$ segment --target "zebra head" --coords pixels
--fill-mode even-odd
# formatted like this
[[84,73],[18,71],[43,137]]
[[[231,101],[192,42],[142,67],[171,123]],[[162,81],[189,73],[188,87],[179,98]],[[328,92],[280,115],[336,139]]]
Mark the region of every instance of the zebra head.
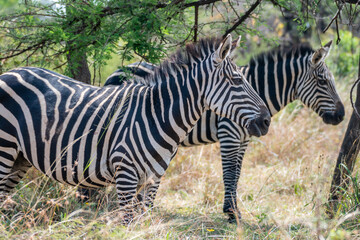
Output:
[[324,61],[328,54],[332,43],[331,41],[307,57],[307,65],[304,77],[298,84],[297,88],[295,91],[296,97],[300,99],[303,103],[315,111],[323,120],[327,124],[338,125],[343,119],[345,114],[344,107],[338,94],[335,87],[335,83],[333,75],[326,65]]
[[239,45],[240,38],[233,42],[229,34],[220,44],[211,56],[210,67],[208,68],[213,70],[213,74],[206,78],[207,83],[205,85],[205,106],[221,116],[228,118],[247,130],[249,135],[258,137],[267,133],[271,120],[269,111],[263,101],[248,82],[229,56],[234,49]]

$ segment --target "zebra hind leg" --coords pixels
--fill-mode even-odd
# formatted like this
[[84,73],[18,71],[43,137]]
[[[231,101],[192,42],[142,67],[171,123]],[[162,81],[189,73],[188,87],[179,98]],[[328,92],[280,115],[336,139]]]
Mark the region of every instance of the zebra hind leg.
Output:
[[[23,156],[21,152],[16,158],[15,160],[11,159],[10,161],[10,156],[7,154],[2,154],[3,156],[0,160],[0,202],[3,202],[12,189],[17,185],[24,176],[28,170],[28,169],[32,167],[32,166]],[[7,155],[6,159],[3,157]]]
[[22,153],[20,153],[18,157],[16,159],[13,166],[11,173],[7,179],[6,186],[9,190],[11,190],[16,187],[16,186],[21,180],[25,175],[30,168],[32,167],[31,163],[30,163],[24,158]]

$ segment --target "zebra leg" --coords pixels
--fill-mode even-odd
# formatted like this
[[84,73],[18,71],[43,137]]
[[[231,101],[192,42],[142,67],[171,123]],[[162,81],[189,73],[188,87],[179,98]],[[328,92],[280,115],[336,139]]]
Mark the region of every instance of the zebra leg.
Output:
[[97,190],[84,188],[80,187],[78,187],[76,193],[76,199],[80,202],[84,202],[82,203],[89,201],[91,197],[95,196],[98,192]]
[[115,179],[116,183],[116,188],[119,202],[121,210],[124,215],[122,221],[123,224],[126,225],[130,224],[132,222],[137,204],[136,194],[137,192],[138,181],[139,179],[136,171],[134,166],[125,165],[121,165],[116,167]]
[[222,161],[223,173],[223,178],[225,190],[223,212],[229,215],[229,222],[236,222],[236,219],[241,219],[241,214],[237,206],[237,186],[240,175],[243,157],[245,151],[249,141],[241,141],[240,138],[232,133],[231,135],[229,134],[224,135],[224,134],[219,135],[220,144]]
[[[6,151],[0,151],[0,202],[4,201],[9,193],[16,185],[25,174],[28,168],[23,166],[23,157],[19,155],[18,154],[15,148],[6,148]],[[27,162],[26,166],[30,163]]]
[[137,198],[139,202],[143,203],[143,205],[147,208],[153,207],[153,203],[155,199],[160,182],[160,179],[156,180],[157,181],[152,180],[144,186],[138,186],[138,191]]
[[156,197],[157,192],[160,184],[160,179],[158,179],[155,183],[148,187],[147,193],[145,199],[145,206],[149,208],[149,207],[153,207],[153,204]]
[[10,191],[18,184],[25,175],[26,173],[32,166],[28,161],[24,158],[22,153],[20,153],[16,159],[13,166],[10,174],[8,177],[5,185],[7,190]]

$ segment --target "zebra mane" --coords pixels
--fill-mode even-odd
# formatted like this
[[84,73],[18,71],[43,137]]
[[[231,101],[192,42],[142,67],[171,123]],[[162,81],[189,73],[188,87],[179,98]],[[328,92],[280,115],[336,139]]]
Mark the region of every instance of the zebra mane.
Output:
[[159,78],[162,79],[168,75],[168,73],[175,69],[181,68],[185,65],[189,66],[191,63],[191,59],[197,58],[198,59],[203,59],[216,50],[220,45],[223,39],[219,38],[212,37],[210,38],[204,38],[195,43],[190,43],[186,44],[185,48],[180,49],[166,59],[155,69],[154,74],[149,74],[143,82],[141,79],[138,82],[146,83],[150,85],[155,85]]
[[275,48],[267,52],[261,53],[250,60],[249,64],[247,64],[248,66],[252,65],[259,64],[259,65],[264,64],[265,59],[274,58],[276,55],[278,61],[281,59],[288,59],[292,56],[294,56],[294,58],[301,56],[309,55],[315,52],[309,43],[302,43],[302,44],[295,46],[283,45]]

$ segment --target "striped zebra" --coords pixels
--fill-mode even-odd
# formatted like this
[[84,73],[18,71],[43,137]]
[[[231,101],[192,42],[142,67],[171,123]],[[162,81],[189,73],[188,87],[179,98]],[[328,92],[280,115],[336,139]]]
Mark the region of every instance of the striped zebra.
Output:
[[48,176],[62,183],[89,188],[97,188],[115,184],[125,223],[130,222],[133,216],[132,210],[141,200],[148,204],[153,200],[161,178],[180,144],[206,110],[210,109],[222,116],[226,116],[256,135],[266,134],[270,120],[269,112],[261,99],[244,79],[231,60],[229,56],[237,41],[233,44],[230,34],[224,39],[204,39],[195,44],[188,44],[185,50],[179,51],[163,62],[151,76],[152,85],[125,83],[118,87],[104,88],[87,85],[45,69],[29,67],[18,68],[0,75],[0,191],[3,200],[22,178],[31,165]]
[[[324,61],[329,52],[332,42],[330,42],[316,51],[306,44],[292,48],[278,48],[253,58],[248,65],[239,69],[264,101],[272,116],[278,112],[291,102],[298,99],[318,114],[325,123],[335,125],[341,122],[344,116],[344,107],[335,89],[334,78]],[[218,116],[211,112],[207,111],[188,136],[180,145],[187,147],[218,142],[220,143],[225,191],[223,211],[228,214],[230,221],[235,221],[235,215],[241,216],[237,206],[236,198],[237,192],[237,185],[240,174],[243,157],[250,139],[247,130],[227,118]],[[121,68],[106,79],[105,86],[122,84],[124,80],[135,77],[135,81],[146,83],[147,79],[143,77],[154,72],[157,66],[142,62],[128,65],[126,73]]]

